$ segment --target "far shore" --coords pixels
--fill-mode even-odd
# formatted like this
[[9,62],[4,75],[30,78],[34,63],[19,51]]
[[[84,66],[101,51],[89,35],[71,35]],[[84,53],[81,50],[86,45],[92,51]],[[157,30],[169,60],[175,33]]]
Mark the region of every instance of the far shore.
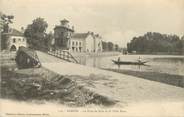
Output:
[[115,51],[111,51],[109,52],[98,52],[94,53],[96,52],[92,53],[83,53],[85,52],[81,53],[76,53],[72,52],[71,54],[75,57],[85,57],[83,56],[92,57],[100,57],[111,56],[115,56],[123,54],[122,53]]

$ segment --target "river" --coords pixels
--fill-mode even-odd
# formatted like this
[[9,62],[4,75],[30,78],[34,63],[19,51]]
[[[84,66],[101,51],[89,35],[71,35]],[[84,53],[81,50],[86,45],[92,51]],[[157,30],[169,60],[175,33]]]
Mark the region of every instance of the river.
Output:
[[101,57],[82,57],[77,60],[79,60],[81,64],[88,66],[100,68],[107,68],[114,69],[118,69],[118,66],[113,63],[112,60],[117,60],[118,57],[122,58],[121,59],[121,61],[137,61],[137,60],[140,56],[142,60],[148,61],[148,63],[146,63],[146,66],[132,65],[122,65],[121,64],[120,69],[136,71],[143,71],[154,72],[165,73],[169,74],[182,75],[184,76],[184,56],[166,55],[119,55],[119,56]]

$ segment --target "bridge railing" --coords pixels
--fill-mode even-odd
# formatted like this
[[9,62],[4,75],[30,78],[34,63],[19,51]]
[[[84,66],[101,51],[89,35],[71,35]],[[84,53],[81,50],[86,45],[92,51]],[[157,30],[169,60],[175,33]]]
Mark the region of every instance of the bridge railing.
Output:
[[49,53],[48,54],[52,55],[61,59],[71,62],[75,63],[79,63],[73,56],[69,51],[65,50],[57,50],[53,51],[51,50],[47,52]]

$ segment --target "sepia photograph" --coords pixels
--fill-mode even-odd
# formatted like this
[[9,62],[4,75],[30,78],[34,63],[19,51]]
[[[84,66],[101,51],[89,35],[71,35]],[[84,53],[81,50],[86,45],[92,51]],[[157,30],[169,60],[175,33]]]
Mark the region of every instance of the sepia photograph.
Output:
[[79,117],[115,117],[184,117],[184,11],[184,0],[0,0],[0,85],[0,117]]

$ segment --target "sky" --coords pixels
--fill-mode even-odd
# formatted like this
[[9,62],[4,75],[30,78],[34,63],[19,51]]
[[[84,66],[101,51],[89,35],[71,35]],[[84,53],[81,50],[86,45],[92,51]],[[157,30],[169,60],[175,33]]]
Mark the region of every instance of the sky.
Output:
[[92,31],[101,35],[104,41],[111,41],[118,44],[122,47],[126,47],[127,42],[129,42],[135,36],[140,36],[148,32],[158,32],[166,34],[176,34],[180,36],[184,35],[184,0],[0,0],[0,11],[6,14],[15,16],[14,23],[10,25],[14,28],[19,29],[22,27],[26,28],[27,25],[32,23],[32,20],[38,17],[44,18],[47,22],[49,26],[47,32],[53,31],[53,29],[56,25],[60,24],[60,20],[64,19],[64,18],[70,21],[71,26],[73,25],[75,29],[75,32],[85,32]]

